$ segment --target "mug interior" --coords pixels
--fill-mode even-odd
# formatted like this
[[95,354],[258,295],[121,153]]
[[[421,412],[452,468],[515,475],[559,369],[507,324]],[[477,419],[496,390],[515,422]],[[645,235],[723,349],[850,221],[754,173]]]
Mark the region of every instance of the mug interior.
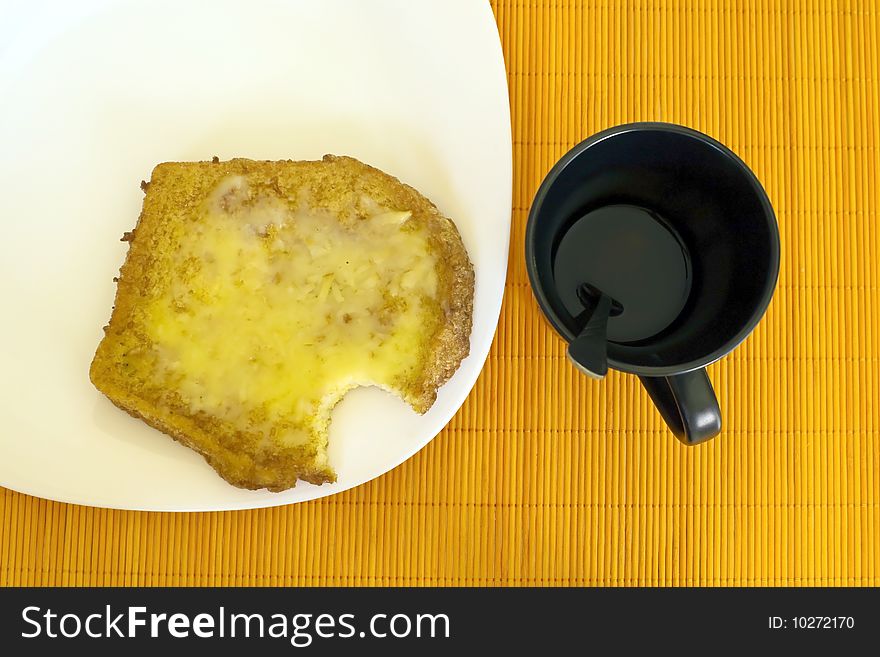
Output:
[[721,357],[748,335],[765,311],[776,282],[779,256],[778,230],[770,203],[755,176],[731,151],[706,136],[686,128],[665,124],[634,124],[596,135],[573,149],[547,177],[537,195],[530,214],[527,235],[527,264],[535,293],[552,324],[569,341],[581,330],[562,302],[553,273],[554,255],[562,237],[577,219],[594,210],[610,205],[635,205],[659,214],[670,224],[687,250],[692,268],[690,293],[678,317],[660,333],[636,342],[608,342],[609,364],[616,369],[643,374],[663,374],[694,369]]

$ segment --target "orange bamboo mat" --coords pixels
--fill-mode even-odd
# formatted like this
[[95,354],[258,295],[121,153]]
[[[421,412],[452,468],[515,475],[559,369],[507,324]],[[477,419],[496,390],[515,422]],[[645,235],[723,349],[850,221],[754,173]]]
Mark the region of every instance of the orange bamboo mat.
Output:
[[[493,2],[508,68],[514,139],[514,210],[509,279],[498,333],[483,375],[459,414],[432,444],[392,473],[350,492],[312,503],[252,512],[172,515],[93,510],[0,491],[0,584],[20,584],[585,585],[602,584],[877,585],[880,580],[880,237],[878,226],[880,143],[880,3],[843,1],[499,0]],[[578,375],[565,363],[563,346],[543,322],[529,291],[522,255],[527,208],[543,175],[571,145],[606,126],[636,120],[674,120],[707,132],[734,148],[763,180],[778,213],[784,249],[779,287],[766,319],[740,350],[710,369],[725,414],[725,435],[699,448],[685,448],[666,432],[635,378],[612,374],[601,384]]]

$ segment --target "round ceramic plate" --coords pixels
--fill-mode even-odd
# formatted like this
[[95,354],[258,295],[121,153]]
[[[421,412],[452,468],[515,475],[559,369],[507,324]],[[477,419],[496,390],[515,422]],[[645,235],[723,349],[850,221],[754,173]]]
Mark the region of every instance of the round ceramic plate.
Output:
[[[457,411],[474,384],[487,355],[499,315],[506,270],[511,210],[511,139],[506,77],[496,26],[488,3],[475,0],[289,0],[192,2],[80,0],[76,2],[20,2],[6,7],[0,29],[0,217],[0,261],[4,314],[0,329],[3,370],[0,386],[0,485],[34,495],[80,504],[143,510],[225,510],[285,504],[326,496],[360,484],[390,470],[428,443]],[[225,483],[198,455],[120,411],[90,385],[87,370],[114,301],[114,278],[127,252],[119,237],[134,226],[143,200],[139,184],[158,162],[241,157],[260,159],[317,159],[326,153],[351,155],[393,174],[431,198],[457,224],[476,269],[476,293],[471,352],[426,415],[417,415],[399,400],[374,388],[352,391],[334,411],[329,451],[339,482],[319,487],[303,483],[284,493],[239,490]]]

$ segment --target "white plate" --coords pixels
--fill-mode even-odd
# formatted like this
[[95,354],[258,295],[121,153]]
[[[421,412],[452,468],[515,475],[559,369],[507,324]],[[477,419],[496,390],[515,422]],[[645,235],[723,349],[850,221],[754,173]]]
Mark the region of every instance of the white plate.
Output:
[[[153,510],[224,510],[286,504],[329,495],[368,481],[400,464],[431,440],[456,412],[473,386],[487,355],[499,314],[506,270],[511,204],[511,138],[506,78],[496,25],[487,1],[352,0],[195,2],[79,0],[75,2],[19,2],[0,7],[0,125],[0,270],[4,316],[0,326],[0,485],[51,499],[107,507]],[[423,417],[390,395],[372,388],[353,391],[333,413],[330,455],[339,477],[336,485],[302,485],[280,494],[239,490],[224,483],[199,456],[113,407],[88,381],[88,368],[116,292],[112,280],[127,250],[118,238],[135,224],[143,197],[138,185],[159,161],[241,157],[264,159],[316,159],[327,153],[350,154],[397,176],[420,190],[456,221],[475,266],[477,281],[471,353]]]

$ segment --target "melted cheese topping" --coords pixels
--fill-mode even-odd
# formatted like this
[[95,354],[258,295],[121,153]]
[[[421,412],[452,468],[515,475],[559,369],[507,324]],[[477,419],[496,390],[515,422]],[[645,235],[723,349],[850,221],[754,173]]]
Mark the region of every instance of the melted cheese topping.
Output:
[[425,346],[424,313],[437,291],[436,261],[424,232],[408,222],[410,212],[383,209],[367,198],[362,205],[371,209],[365,218],[347,219],[272,195],[252,193],[243,177],[232,177],[223,181],[208,198],[197,221],[172,257],[176,280],[150,305],[148,327],[163,377],[170,378],[193,412],[204,411],[237,425],[246,424],[287,445],[300,444],[326,424],[329,409],[351,387],[374,384],[392,387],[398,379],[412,374]]

